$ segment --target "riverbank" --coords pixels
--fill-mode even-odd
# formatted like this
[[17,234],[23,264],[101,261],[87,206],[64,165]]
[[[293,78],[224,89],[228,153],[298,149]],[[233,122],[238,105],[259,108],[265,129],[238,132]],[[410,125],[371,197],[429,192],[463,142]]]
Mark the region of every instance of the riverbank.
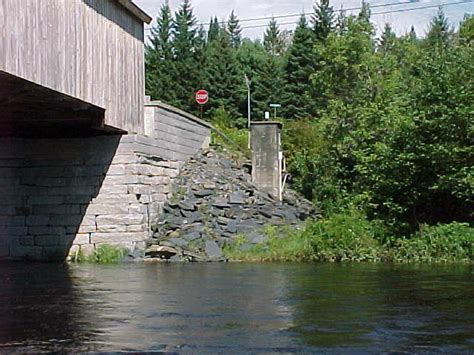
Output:
[[[301,230],[292,230],[288,228],[267,228],[266,233],[268,237],[266,242],[245,251],[239,244],[225,248],[225,255],[229,260],[266,262],[275,261],[328,262],[381,262],[404,263],[474,263],[474,229],[467,224],[456,223],[434,226],[424,226],[410,238],[398,238],[387,236],[386,231],[381,224],[367,220],[359,213],[352,211],[351,212],[335,214],[328,218],[315,221],[308,221]],[[246,243],[243,235],[241,243]]]

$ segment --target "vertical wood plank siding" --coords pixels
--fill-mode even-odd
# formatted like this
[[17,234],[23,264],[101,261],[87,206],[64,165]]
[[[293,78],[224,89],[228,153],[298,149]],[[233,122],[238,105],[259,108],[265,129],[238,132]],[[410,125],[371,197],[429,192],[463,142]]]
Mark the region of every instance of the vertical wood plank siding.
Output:
[[0,0],[0,69],[7,72],[106,109],[105,124],[134,133],[143,134],[144,78],[144,35],[143,22],[132,15],[115,0]]

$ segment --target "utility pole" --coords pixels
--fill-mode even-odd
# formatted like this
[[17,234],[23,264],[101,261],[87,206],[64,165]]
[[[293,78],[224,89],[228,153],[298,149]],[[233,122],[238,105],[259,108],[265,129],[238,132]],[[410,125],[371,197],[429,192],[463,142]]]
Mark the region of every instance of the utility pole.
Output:
[[248,147],[250,150],[251,146],[251,89],[250,85],[251,83],[246,74],[245,75],[245,82],[247,87],[248,97]]

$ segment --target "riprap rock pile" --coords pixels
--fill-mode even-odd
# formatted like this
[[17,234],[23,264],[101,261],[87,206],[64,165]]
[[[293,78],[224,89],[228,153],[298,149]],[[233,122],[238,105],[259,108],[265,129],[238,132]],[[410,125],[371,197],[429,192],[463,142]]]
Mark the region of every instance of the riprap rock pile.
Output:
[[250,168],[249,164],[240,164],[228,154],[209,149],[190,160],[183,168],[173,184],[173,198],[165,203],[164,211],[156,222],[152,226],[154,236],[147,251],[148,257],[186,261],[224,261],[223,248],[238,241],[241,249],[247,249],[266,241],[265,226],[272,226],[290,225],[296,228],[307,218],[315,215],[315,211],[311,203],[292,191],[286,191],[282,202],[265,192],[259,191],[251,181]]

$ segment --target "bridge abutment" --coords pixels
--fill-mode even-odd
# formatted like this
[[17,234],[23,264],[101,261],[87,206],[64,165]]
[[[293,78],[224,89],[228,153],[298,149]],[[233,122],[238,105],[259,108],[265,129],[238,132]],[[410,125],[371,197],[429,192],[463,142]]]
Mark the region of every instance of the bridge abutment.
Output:
[[0,259],[48,261],[64,260],[68,254],[81,250],[87,254],[100,244],[119,245],[131,250],[143,248],[150,232],[149,224],[159,213],[170,192],[172,179],[178,175],[180,162],[171,160],[164,160],[153,154],[153,148],[135,136],[103,136],[99,137],[64,139],[0,139],[0,248]]

